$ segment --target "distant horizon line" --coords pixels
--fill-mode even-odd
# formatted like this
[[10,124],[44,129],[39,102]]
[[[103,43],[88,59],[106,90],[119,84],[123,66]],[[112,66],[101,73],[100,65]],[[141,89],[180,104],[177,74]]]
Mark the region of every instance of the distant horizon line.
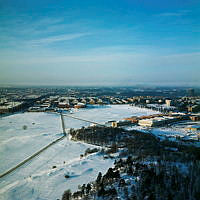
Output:
[[55,87],[53,88],[60,87],[76,87],[74,88],[81,87],[85,88],[89,87],[94,88],[94,87],[101,88],[110,88],[108,87],[117,88],[122,87],[126,88],[135,87],[168,87],[187,88],[200,88],[200,85],[196,85],[178,84],[162,84],[144,83],[143,84],[137,83],[139,84],[125,85],[92,85],[94,84],[88,85],[83,85],[79,84],[75,85],[63,84],[28,84],[0,84],[0,88],[5,88],[24,87]]

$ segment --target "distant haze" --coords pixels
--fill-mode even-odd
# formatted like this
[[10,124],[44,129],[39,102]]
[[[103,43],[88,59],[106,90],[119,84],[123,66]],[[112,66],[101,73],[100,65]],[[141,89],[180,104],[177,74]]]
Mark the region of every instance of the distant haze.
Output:
[[129,86],[139,84],[189,86],[200,86],[200,2],[196,0],[170,0],[166,1],[154,0],[149,1],[131,0],[103,0],[99,1],[91,0],[74,0],[70,1],[62,0],[29,1],[25,0],[0,0],[0,85],[52,85],[115,86]]

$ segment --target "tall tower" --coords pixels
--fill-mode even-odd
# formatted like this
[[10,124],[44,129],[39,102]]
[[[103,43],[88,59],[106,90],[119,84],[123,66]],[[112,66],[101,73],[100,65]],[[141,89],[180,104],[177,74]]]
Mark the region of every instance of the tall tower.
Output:
[[63,115],[61,111],[60,115],[61,117],[61,121],[63,132],[63,134],[66,136],[65,126],[64,121]]

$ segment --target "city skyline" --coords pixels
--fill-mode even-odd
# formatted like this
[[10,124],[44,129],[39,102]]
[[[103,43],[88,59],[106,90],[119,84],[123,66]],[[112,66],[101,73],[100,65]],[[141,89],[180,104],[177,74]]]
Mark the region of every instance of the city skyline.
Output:
[[200,60],[199,17],[200,5],[197,0],[186,1],[176,0],[174,1],[162,2],[155,0],[148,2],[140,0],[127,0],[121,1],[117,0],[101,1],[55,1],[49,0],[41,2],[37,0],[33,2],[23,0],[18,1],[0,1],[0,85],[81,85],[85,86],[89,85],[94,86],[129,86],[138,84],[155,85],[200,86],[200,82],[199,78],[200,70],[199,66]]

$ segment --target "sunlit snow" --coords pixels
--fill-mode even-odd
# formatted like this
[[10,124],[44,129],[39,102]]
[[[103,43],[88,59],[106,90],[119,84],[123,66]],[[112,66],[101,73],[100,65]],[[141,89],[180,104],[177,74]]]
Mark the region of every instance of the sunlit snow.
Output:
[[[18,199],[22,200],[41,199],[56,199],[61,198],[62,194],[66,189],[77,190],[78,185],[81,184],[86,183],[95,179],[99,171],[103,173],[107,171],[107,169],[113,165],[113,160],[105,159],[99,154],[94,154],[80,160],[80,154],[83,154],[87,148],[93,146],[84,143],[69,141],[66,137],[65,139],[54,145],[32,160],[5,177],[1,178],[0,187],[0,200],[13,200]],[[61,121],[59,115],[55,113],[19,113],[16,114],[0,118],[0,174],[11,168],[54,140],[62,135]],[[113,106],[93,106],[95,107],[79,110],[73,110],[73,114],[68,114],[70,115],[82,118],[96,122],[103,123],[109,120],[120,120],[125,117],[147,115],[155,113],[154,111],[134,107],[127,105],[115,105]],[[66,117],[65,118],[65,123],[66,129],[71,128],[78,128],[90,125],[90,123],[80,121]],[[69,180],[64,177],[66,174],[70,175]],[[56,165],[56,169],[52,167]]]

